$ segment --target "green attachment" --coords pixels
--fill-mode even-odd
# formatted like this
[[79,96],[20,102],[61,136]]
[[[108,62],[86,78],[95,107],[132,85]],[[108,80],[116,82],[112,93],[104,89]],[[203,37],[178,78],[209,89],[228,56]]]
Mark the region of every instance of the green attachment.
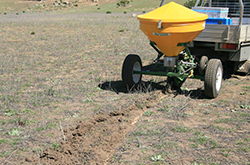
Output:
[[181,87],[181,86],[185,81],[190,74],[189,72],[187,73],[182,73],[182,72],[184,69],[184,67],[179,64],[181,63],[177,63],[177,68],[176,66],[177,74],[182,75],[187,75],[185,76],[179,76],[174,79],[174,82],[175,86],[180,87]]
[[181,86],[185,81],[188,77],[198,79],[204,80],[204,77],[198,77],[193,75],[193,70],[195,67],[194,61],[194,57],[192,56],[188,47],[188,46],[190,43],[191,42],[182,43],[178,43],[177,47],[178,46],[183,46],[185,47],[182,54],[183,59],[182,57],[183,62],[178,62],[175,67],[168,68],[163,65],[161,64],[163,63],[158,63],[158,60],[164,55],[157,47],[156,43],[152,41],[150,41],[150,44],[158,54],[157,58],[155,60],[156,63],[152,64],[153,65],[151,69],[147,70],[146,69],[142,71],[133,71],[133,74],[149,75],[160,76],[165,76],[174,78],[174,85],[177,87],[181,87]]
[[[190,43],[191,42],[187,42],[185,43],[178,43],[177,46],[183,46],[186,48],[183,50],[184,54],[184,61],[191,63],[194,63],[194,58],[191,54],[190,50],[189,50],[188,46]],[[190,77],[191,77],[195,76],[193,74],[193,69],[191,69],[190,68],[190,66],[185,64],[182,66],[184,71],[185,70],[186,70],[190,69],[190,72],[189,70]]]
[[158,54],[157,58],[154,60],[156,61],[160,59],[164,54],[156,47],[156,43],[152,41],[150,41],[150,44]]
[[164,76],[173,77],[177,77],[181,79],[185,79],[190,75],[188,74],[183,74],[171,72],[164,72],[160,71],[162,72],[156,71],[133,71],[134,74],[150,75],[159,76]]
[[184,46],[186,48],[184,49],[187,54],[191,57],[192,56],[188,47],[188,46],[190,43],[191,42],[188,42],[184,43],[178,43],[177,46]]

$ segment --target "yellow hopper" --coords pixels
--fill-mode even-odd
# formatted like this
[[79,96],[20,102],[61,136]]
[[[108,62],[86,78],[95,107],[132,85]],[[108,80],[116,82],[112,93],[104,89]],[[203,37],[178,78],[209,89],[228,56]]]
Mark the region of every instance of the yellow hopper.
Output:
[[163,52],[165,56],[178,56],[181,51],[186,47],[184,46],[178,46],[178,44],[192,42],[199,34],[205,27],[205,20],[209,17],[205,14],[201,14],[185,7],[174,2],[171,2],[150,12],[143,15],[140,15],[137,17],[140,21],[140,28],[143,32],[149,39],[151,41],[155,43],[159,49]]

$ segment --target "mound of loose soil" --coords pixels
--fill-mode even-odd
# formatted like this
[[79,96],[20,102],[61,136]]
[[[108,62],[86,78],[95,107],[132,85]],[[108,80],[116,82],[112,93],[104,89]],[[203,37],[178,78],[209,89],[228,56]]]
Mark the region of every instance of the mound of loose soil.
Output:
[[119,112],[115,111],[108,114],[100,113],[94,115],[91,119],[84,121],[80,121],[76,127],[71,129],[67,131],[63,131],[63,137],[61,141],[61,146],[59,150],[54,150],[50,148],[43,152],[40,158],[31,157],[27,157],[26,160],[28,162],[39,162],[57,164],[71,164],[87,162],[93,164],[103,164],[109,162],[114,153],[116,148],[121,144],[124,139],[126,134],[130,131],[132,127],[145,110],[132,105],[125,110]]

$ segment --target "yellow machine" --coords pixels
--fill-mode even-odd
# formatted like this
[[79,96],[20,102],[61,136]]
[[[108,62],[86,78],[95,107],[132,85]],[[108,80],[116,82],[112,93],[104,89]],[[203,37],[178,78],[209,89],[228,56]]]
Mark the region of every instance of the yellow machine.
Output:
[[140,21],[140,28],[143,32],[151,41],[156,43],[157,47],[167,56],[178,56],[181,51],[186,47],[183,46],[178,46],[177,47],[178,43],[183,43],[192,42],[199,34],[205,27],[205,20],[209,17],[205,14],[201,14],[187,8],[174,2],[171,2],[167,4],[144,15],[140,15],[137,17]]
[[[220,90],[222,79],[222,64],[220,60],[214,59],[209,60],[206,58],[201,58],[201,60],[197,62],[194,56],[191,55],[188,46],[200,33],[205,27],[205,23],[208,16],[205,14],[201,14],[176,3],[172,2],[162,6],[164,0],[162,0],[160,7],[152,11],[137,17],[140,22],[140,28],[145,35],[149,38],[150,44],[156,51],[159,54],[152,64],[142,67],[141,59],[138,55],[130,54],[124,59],[122,70],[122,78],[123,82],[129,89],[134,88],[139,85],[143,74],[146,75],[167,76],[167,89],[180,89],[181,86],[187,78],[195,78],[204,81],[205,95],[210,98],[214,98],[218,96]],[[197,68],[200,74],[196,74]]]

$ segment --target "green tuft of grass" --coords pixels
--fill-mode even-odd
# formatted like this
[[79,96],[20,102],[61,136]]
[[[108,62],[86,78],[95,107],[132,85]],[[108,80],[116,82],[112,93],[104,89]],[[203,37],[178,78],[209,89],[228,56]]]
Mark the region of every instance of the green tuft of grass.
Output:
[[37,131],[41,131],[45,130],[45,127],[38,127],[33,130]]
[[217,141],[215,140],[211,140],[211,148],[214,149],[219,147],[219,145]]
[[122,29],[119,29],[119,32],[124,32],[126,30]]
[[196,143],[189,144],[192,146],[190,147],[197,148],[199,147],[199,144],[197,143]]
[[52,123],[48,123],[45,127],[38,127],[33,130],[37,131],[41,131],[51,128],[58,126],[58,123],[54,122],[50,122]]
[[22,133],[17,129],[11,129],[10,131],[5,134],[7,134],[11,136],[18,136]]
[[204,135],[200,135],[193,138],[190,138],[189,140],[196,143],[203,145],[207,143],[210,139],[210,137]]
[[150,116],[156,112],[150,111],[145,111],[143,115],[144,116]]
[[239,151],[248,152],[250,152],[250,147],[248,146],[243,146],[239,148]]
[[242,104],[244,105],[240,105],[240,108],[245,109],[250,109],[250,105],[246,104]]
[[2,153],[0,153],[0,157],[7,156],[11,154],[7,151],[6,151]]
[[3,144],[8,142],[9,140],[4,138],[2,139],[0,139],[0,144]]
[[193,129],[183,126],[178,126],[172,129],[174,130],[172,131],[177,132],[185,132],[183,133],[188,132],[189,132]]
[[55,142],[55,143],[52,144],[52,148],[53,150],[57,150],[60,146],[60,144]]
[[245,91],[250,91],[250,86],[242,86],[242,89]]
[[16,111],[13,109],[8,109],[10,110],[5,111],[4,115],[7,116],[12,116],[16,115]]
[[156,156],[152,156],[151,159],[151,160],[155,162],[160,161],[164,161],[164,160],[161,155],[154,155]]
[[216,125],[217,124],[222,123],[228,123],[234,121],[230,118],[221,118],[223,119],[215,120]]
[[228,156],[233,154],[231,152],[233,151],[230,149],[223,149],[220,151],[224,152],[221,154],[226,157],[230,157]]

